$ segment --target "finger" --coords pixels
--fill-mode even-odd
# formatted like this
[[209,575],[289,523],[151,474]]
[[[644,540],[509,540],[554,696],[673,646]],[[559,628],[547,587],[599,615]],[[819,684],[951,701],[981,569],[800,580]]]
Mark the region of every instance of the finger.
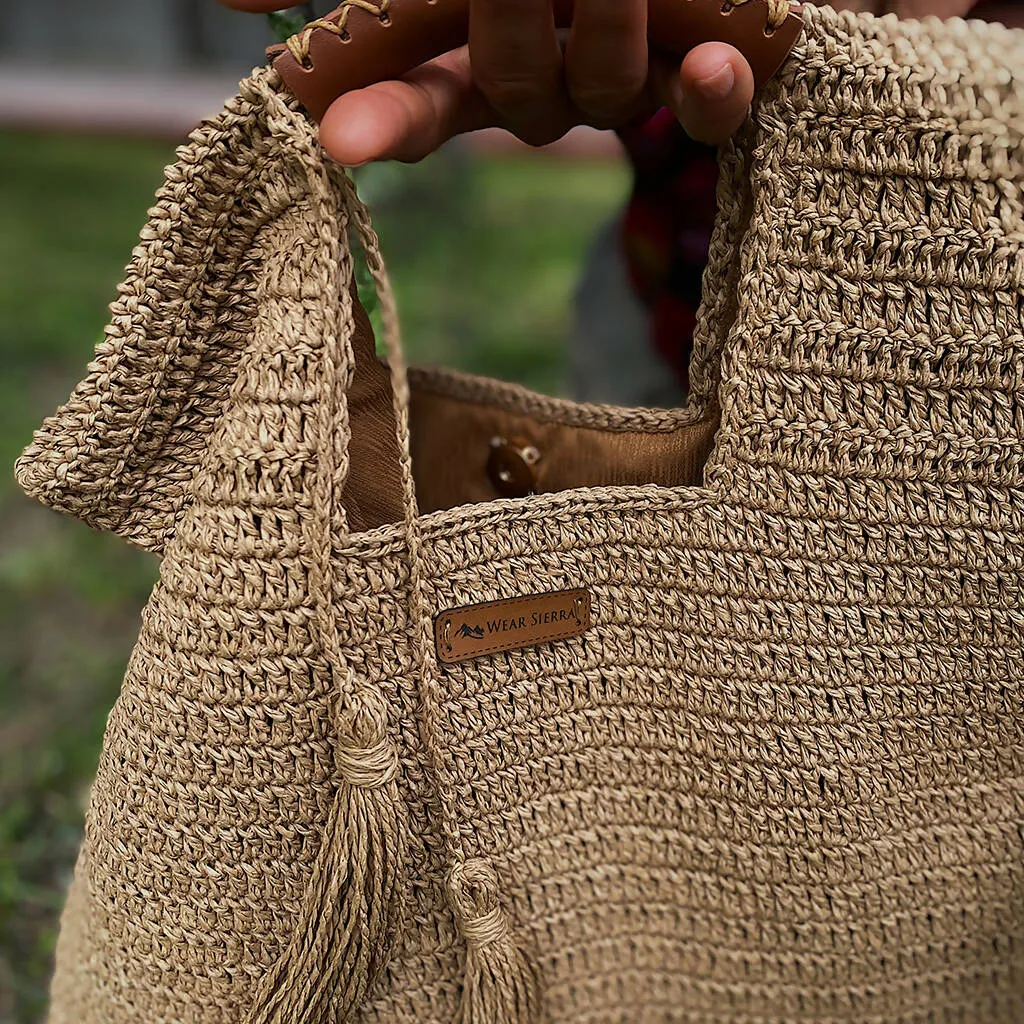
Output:
[[463,47],[416,69],[399,81],[388,81],[346,94],[334,102],[322,120],[320,134],[322,144],[334,159],[346,166],[357,166],[374,160],[395,159],[409,162],[422,159],[456,134],[493,126],[497,115],[474,85],[467,47]]
[[722,143],[737,130],[746,118],[754,92],[753,74],[747,61],[739,51],[729,45],[715,42],[703,44],[690,51],[679,68],[674,68],[659,57],[652,61],[652,78],[663,102],[673,110],[687,132],[695,140],[711,144]]
[[554,124],[565,122],[570,104],[563,85],[563,55],[556,31],[551,0],[470,0],[469,46],[475,83],[494,109],[502,115],[507,126],[525,141],[538,144],[549,141]]
[[266,13],[288,9],[295,5],[293,1],[285,2],[278,0],[220,0],[221,4],[230,8],[251,13]]
[[576,0],[572,25],[565,56],[566,79],[570,97],[578,109],[597,122],[620,123],[624,116],[631,113],[647,82],[648,70],[647,26],[647,0]]

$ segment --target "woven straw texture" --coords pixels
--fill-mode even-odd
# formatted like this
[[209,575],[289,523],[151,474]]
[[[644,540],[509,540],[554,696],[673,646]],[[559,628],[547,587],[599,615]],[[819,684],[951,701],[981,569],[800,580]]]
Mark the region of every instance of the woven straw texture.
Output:
[[[41,500],[162,553],[162,568],[109,728],[60,938],[51,1024],[561,1022],[988,1022],[1024,1020],[1024,144],[1024,35],[993,26],[869,19],[808,7],[805,36],[724,158],[721,202],[694,362],[693,418],[720,402],[722,421],[701,487],[593,489],[487,503],[416,517],[404,458],[407,522],[350,533],[337,498],[346,480],[346,384],[352,373],[349,227],[358,227],[379,281],[373,238],[343,176],[323,164],[311,131],[270,73],[258,72],[219,118],[200,129],[169,171],[88,377],[19,462],[21,484]],[[428,640],[432,614],[466,604],[576,586],[592,592],[595,624],[584,637],[440,667]],[[404,374],[392,359],[403,443]]]

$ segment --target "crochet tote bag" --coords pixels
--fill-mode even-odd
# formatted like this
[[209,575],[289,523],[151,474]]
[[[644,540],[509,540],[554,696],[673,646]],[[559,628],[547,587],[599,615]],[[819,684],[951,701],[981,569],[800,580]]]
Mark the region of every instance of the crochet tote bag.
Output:
[[[376,239],[344,173],[324,160],[312,126],[273,70],[258,71],[219,117],[200,128],[169,170],[87,377],[19,461],[20,483],[42,501],[161,554],[163,564],[109,727],[58,945],[53,1024],[319,1024],[323,1022],[1006,1022],[1024,1020],[1024,35],[991,25],[872,19],[807,7],[799,43],[722,159],[720,201],[686,409],[665,412],[582,406],[450,372],[405,372]],[[366,319],[353,299],[353,232],[383,293],[391,360],[376,361]]]

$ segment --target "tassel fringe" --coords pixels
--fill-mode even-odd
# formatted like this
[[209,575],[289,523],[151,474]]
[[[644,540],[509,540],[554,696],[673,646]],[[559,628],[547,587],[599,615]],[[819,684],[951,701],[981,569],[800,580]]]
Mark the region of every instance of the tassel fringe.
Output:
[[336,755],[339,789],[331,808],[293,939],[261,984],[244,1024],[342,1024],[358,1008],[389,960],[392,939],[400,911],[398,892],[403,867],[407,825],[404,803],[397,789],[398,761],[396,747],[387,738],[383,705],[377,696],[364,690],[354,695],[339,716]]
[[540,1015],[539,983],[536,970],[515,943],[506,917],[498,901],[497,877],[491,865],[484,860],[474,859],[454,866],[449,878],[449,898],[467,949],[462,997],[456,1024],[536,1024]]

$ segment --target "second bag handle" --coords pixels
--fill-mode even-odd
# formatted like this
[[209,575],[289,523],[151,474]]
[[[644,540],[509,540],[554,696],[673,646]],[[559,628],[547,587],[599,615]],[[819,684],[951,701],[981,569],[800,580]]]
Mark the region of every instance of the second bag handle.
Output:
[[[311,23],[286,43],[271,47],[267,53],[274,67],[311,116],[319,120],[336,98],[351,90],[398,77],[467,41],[470,0],[345,0],[329,16]],[[727,42],[741,51],[749,61],[758,87],[773,76],[793,47],[802,30],[801,7],[786,0],[649,0],[648,16],[649,38],[655,48],[681,57],[696,46],[709,41]],[[553,0],[556,24],[563,28],[571,24],[573,0]]]

